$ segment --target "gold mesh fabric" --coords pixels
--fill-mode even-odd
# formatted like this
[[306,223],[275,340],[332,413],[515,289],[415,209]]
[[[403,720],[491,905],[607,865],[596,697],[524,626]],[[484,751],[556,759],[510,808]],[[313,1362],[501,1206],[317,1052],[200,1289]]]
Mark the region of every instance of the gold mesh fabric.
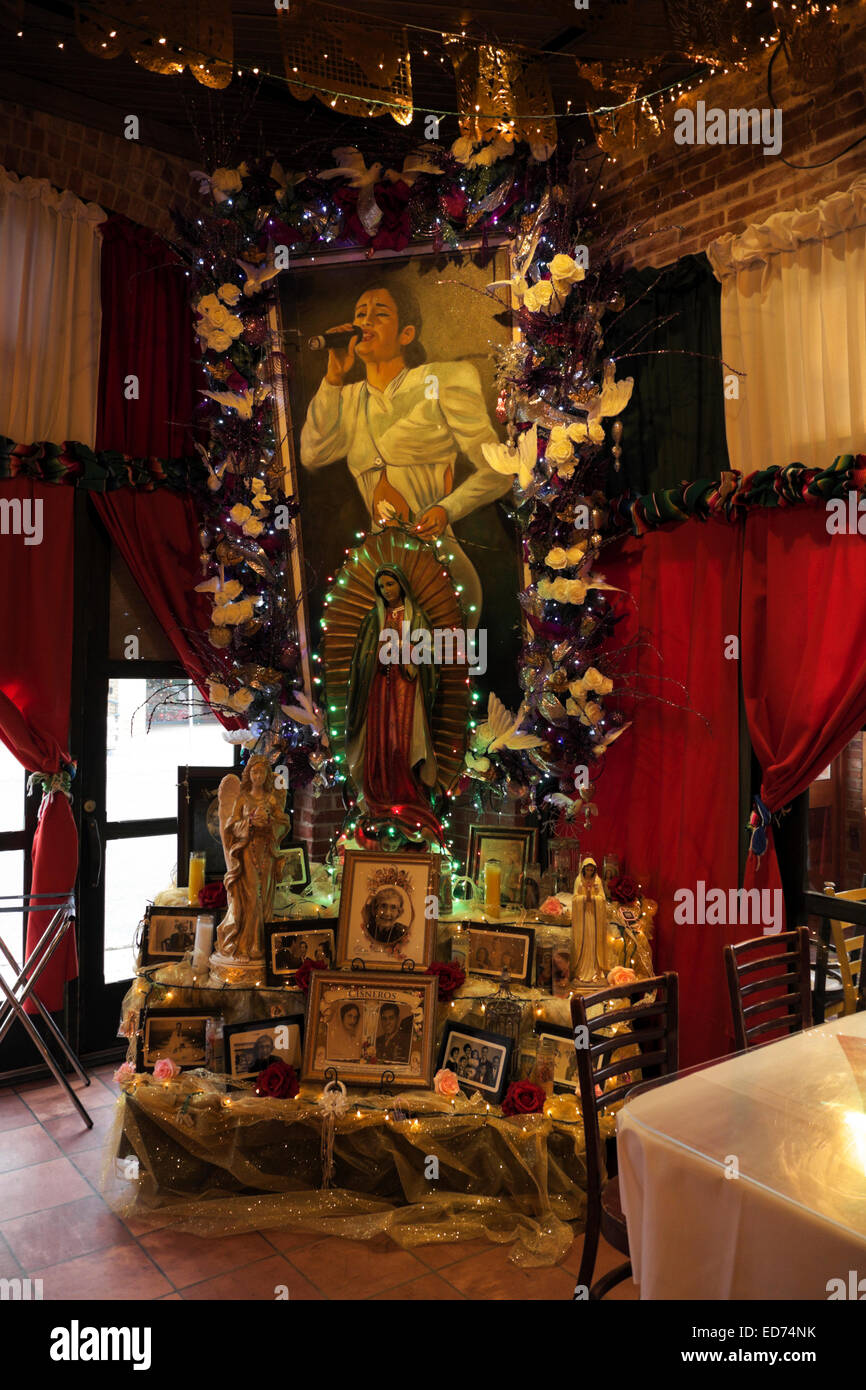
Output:
[[518,140],[555,146],[557,137],[549,75],[543,61],[520,49],[477,44],[451,33],[443,36],[454,66],[461,133],[475,141],[486,140],[498,134]]
[[[138,1078],[121,1098],[105,1176],[105,1196],[119,1214],[205,1236],[281,1227],[316,1234],[366,1240],[385,1233],[403,1247],[486,1238],[495,1243],[512,1243],[511,1260],[523,1266],[555,1264],[567,1251],[574,1235],[571,1227],[585,1212],[585,1171],[582,1127],[538,1115],[508,1118],[486,1113],[483,1101],[459,1099],[452,1103],[432,1093],[392,1099],[379,1094],[352,1095],[349,1111],[334,1121],[334,1175],[332,1187],[322,1191],[322,1126],[329,1123],[309,1090],[297,1100],[276,1100],[225,1089],[225,1078],[190,1071],[169,1084]],[[141,1170],[137,1184],[112,1181],[114,1154],[137,1157]],[[438,1160],[438,1179],[429,1178],[431,1157]],[[394,1118],[398,1103],[407,1118]]]
[[88,52],[103,58],[114,58],[127,50],[137,63],[152,72],[177,75],[188,67],[198,82],[210,88],[226,88],[231,81],[233,70],[233,28],[231,0],[155,0],[134,7],[135,13],[131,16],[130,7],[115,0],[96,0],[96,4],[76,5],[76,30],[79,40]]
[[410,124],[413,114],[411,67],[407,33],[400,27],[352,23],[341,9],[305,0],[293,0],[290,11],[277,11],[285,69],[292,95],[302,101],[315,95],[328,107],[359,117],[389,114],[401,125]]

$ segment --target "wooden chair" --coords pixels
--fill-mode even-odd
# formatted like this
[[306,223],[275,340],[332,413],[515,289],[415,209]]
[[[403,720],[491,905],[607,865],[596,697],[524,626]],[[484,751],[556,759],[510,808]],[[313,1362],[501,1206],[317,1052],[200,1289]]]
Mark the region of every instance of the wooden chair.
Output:
[[[598,1300],[632,1273],[629,1259],[592,1284],[600,1234],[622,1254],[629,1256],[627,1229],[621,1206],[618,1176],[609,1175],[603,1154],[598,1113],[626,1096],[629,1090],[647,1080],[673,1073],[678,1069],[678,978],[675,972],[572,998],[571,1011],[575,1035],[579,1088],[585,1140],[587,1180],[587,1212],[583,1252],[575,1294],[576,1300],[587,1289],[590,1300]],[[611,1061],[611,1054],[638,1046],[641,1055],[619,1056]],[[628,1025],[626,1031],[610,1034],[611,1023]],[[605,1091],[605,1083],[612,1077],[618,1083]],[[610,1007],[619,1001],[625,1001],[625,1007]],[[615,1156],[615,1144],[608,1145]]]
[[[833,918],[831,922],[831,935],[839,967],[843,992],[842,1016],[858,1011],[858,990],[862,977],[862,959],[866,935],[863,928]],[[825,893],[843,900],[862,902],[866,900],[866,888],[836,892],[831,884],[826,884]]]
[[793,930],[725,946],[725,962],[737,1051],[769,1040],[768,1033],[790,1034],[811,1026],[812,1020],[810,981],[810,942],[807,928],[802,926]]

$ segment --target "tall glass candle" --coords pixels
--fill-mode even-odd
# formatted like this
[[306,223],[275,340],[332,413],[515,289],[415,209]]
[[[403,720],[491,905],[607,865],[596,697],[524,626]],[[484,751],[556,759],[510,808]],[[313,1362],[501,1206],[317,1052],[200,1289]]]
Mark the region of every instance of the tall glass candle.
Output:
[[194,949],[192,963],[194,972],[198,973],[206,971],[213,944],[214,926],[214,916],[199,916],[196,920],[196,928]]
[[485,910],[487,915],[499,919],[501,906],[501,865],[495,861],[488,861],[485,866]]
[[197,906],[199,901],[199,893],[205,883],[205,869],[206,857],[204,852],[194,851],[189,854],[188,887],[188,901],[191,906]]

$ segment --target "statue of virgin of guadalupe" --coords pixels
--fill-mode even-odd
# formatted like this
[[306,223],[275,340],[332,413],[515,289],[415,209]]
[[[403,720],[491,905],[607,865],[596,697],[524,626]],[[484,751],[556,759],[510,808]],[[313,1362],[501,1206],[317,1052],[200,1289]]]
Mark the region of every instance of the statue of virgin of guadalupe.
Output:
[[290,819],[285,813],[286,791],[276,790],[273,771],[265,757],[253,756],[248,760],[240,779],[231,773],[221,780],[219,791],[219,819],[227,870],[224,880],[228,899],[228,909],[217,929],[218,954],[224,959],[257,962],[264,959],[264,924],[273,918],[274,898],[279,860],[279,847],[289,828]]
[[[441,829],[429,803],[439,777],[430,726],[438,679],[437,666],[431,661],[416,665],[408,658],[413,635],[424,631],[433,639],[428,617],[416,602],[402,569],[394,564],[377,568],[374,584],[375,604],[364,617],[358,630],[350,667],[346,711],[346,749],[349,772],[360,794],[359,809],[373,820],[388,820],[403,827],[416,839],[422,830],[441,840]],[[393,634],[399,639],[399,660],[389,660],[398,650]]]
[[609,969],[607,941],[608,923],[608,905],[602,881],[598,873],[596,861],[589,855],[581,860],[578,877],[575,881],[572,908],[573,968],[574,976],[580,983],[589,983],[605,978]]

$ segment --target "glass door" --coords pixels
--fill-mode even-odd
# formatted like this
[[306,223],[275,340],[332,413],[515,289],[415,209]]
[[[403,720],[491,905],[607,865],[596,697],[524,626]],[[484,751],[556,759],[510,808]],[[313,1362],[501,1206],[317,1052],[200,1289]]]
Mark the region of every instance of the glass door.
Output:
[[120,1006],[133,974],[135,940],[147,903],[176,879],[186,884],[186,866],[177,867],[178,769],[188,765],[230,768],[236,760],[235,747],[224,740],[220,726],[174,657],[173,650],[93,515],[89,527],[90,562],[86,579],[87,638],[83,645],[81,753],[77,778],[81,836],[80,885],[81,991],[80,1052],[92,1056],[116,1049]]

